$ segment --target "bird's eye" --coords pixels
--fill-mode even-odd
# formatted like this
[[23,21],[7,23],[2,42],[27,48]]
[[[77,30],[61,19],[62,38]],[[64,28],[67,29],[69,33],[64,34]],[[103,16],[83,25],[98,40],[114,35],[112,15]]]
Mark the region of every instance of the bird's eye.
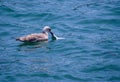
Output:
[[51,31],[51,29],[48,30]]

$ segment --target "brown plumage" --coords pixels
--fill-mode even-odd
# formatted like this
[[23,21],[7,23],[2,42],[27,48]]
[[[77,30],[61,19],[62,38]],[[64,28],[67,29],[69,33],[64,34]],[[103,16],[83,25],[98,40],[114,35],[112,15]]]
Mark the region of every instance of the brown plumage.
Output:
[[[27,42],[33,42],[46,41],[48,40],[48,33],[54,34],[51,32],[51,28],[49,26],[45,26],[43,29],[43,32],[41,33],[36,33],[25,36],[17,38],[16,40],[18,41]],[[53,35],[52,34],[52,36],[53,36]]]

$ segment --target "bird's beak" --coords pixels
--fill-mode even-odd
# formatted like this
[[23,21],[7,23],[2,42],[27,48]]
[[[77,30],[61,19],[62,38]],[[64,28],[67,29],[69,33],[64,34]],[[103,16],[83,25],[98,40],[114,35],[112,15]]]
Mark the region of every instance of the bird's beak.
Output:
[[51,35],[53,35],[53,33],[54,32],[50,31]]
[[50,32],[52,36],[52,40],[56,40],[57,39],[53,32],[52,31]]

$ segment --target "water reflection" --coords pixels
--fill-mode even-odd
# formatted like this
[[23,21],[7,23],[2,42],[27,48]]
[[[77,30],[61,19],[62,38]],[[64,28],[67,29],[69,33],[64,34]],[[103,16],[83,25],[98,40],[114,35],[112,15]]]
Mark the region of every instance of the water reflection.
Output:
[[22,43],[18,45],[18,51],[32,51],[36,49],[37,48],[45,48],[43,49],[47,50],[51,49],[47,46],[49,42],[47,41],[43,41],[45,42],[30,42]]
[[26,42],[22,43],[19,45],[20,47],[25,46],[29,46],[32,45],[30,46],[35,45],[39,45],[44,43],[48,43],[48,41],[43,41],[45,42]]

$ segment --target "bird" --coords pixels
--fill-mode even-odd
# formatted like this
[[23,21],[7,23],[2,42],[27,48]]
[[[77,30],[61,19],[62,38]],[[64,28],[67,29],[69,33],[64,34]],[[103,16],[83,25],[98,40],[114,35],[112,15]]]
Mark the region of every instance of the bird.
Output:
[[44,26],[43,31],[42,29],[42,33],[35,33],[24,36],[17,38],[16,37],[16,41],[27,42],[35,42],[48,41],[49,35],[48,34],[50,33],[52,37],[53,39],[54,37],[54,41],[56,39],[53,32],[52,32],[50,27],[48,26]]

